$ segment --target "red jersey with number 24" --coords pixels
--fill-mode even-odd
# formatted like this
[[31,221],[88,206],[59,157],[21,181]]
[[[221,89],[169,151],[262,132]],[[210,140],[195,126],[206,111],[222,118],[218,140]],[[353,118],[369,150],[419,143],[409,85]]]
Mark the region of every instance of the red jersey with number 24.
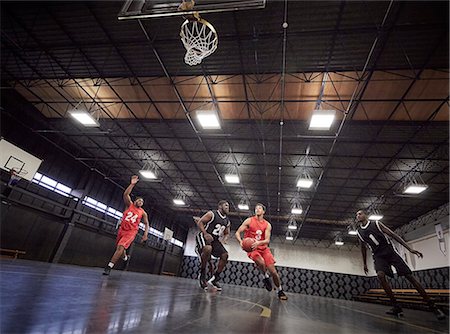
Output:
[[121,229],[128,231],[131,230],[138,230],[140,221],[144,212],[143,208],[136,207],[132,202],[126,211],[124,211],[121,223]]
[[[253,238],[258,241],[266,239],[265,238],[265,232],[268,226],[268,222],[264,219],[260,222],[256,216],[252,216],[250,222],[249,227],[244,233],[244,238]],[[262,250],[266,249],[268,245],[261,245],[257,247],[257,249]]]

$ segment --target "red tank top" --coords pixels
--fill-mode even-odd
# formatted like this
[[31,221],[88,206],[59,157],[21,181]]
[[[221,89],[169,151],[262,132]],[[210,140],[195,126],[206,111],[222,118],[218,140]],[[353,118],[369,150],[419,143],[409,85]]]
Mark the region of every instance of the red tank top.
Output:
[[144,210],[141,208],[136,207],[132,202],[126,211],[124,211],[121,223],[121,229],[126,230],[138,230],[140,221],[142,217]]
[[[244,233],[244,238],[253,238],[258,241],[263,240],[265,239],[265,235],[266,229],[268,225],[268,222],[264,219],[261,221],[258,220],[256,216],[252,216],[250,222],[249,227]],[[268,245],[261,245],[257,248],[263,250],[268,247],[266,246]]]

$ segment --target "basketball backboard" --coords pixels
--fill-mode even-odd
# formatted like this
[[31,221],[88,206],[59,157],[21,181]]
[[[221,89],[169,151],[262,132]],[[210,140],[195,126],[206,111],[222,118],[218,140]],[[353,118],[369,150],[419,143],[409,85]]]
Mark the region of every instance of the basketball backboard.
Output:
[[220,12],[241,10],[260,9],[266,8],[266,0],[233,0],[229,1],[225,0],[196,0],[193,10],[189,11],[180,11],[178,8],[182,2],[181,0],[127,0],[126,1],[118,15],[118,20],[132,19],[155,18],[161,17],[178,16],[192,14],[195,12],[202,13]]
[[34,176],[41,164],[42,160],[23,150],[11,143],[2,138],[0,141],[0,168],[9,172],[13,169],[17,174],[19,176],[31,182]]

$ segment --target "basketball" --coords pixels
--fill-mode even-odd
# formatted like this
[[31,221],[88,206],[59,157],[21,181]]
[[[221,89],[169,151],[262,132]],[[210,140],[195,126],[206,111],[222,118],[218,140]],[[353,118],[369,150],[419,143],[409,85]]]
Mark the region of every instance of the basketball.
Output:
[[242,242],[242,249],[247,252],[251,252],[252,250],[251,246],[256,240],[252,238],[245,238]]

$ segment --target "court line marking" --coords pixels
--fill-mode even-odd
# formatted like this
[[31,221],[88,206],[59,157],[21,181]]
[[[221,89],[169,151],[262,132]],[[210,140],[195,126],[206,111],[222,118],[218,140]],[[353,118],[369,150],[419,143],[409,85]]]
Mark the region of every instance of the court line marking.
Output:
[[271,309],[267,307],[257,303],[246,300],[239,299],[237,298],[233,298],[225,296],[221,296],[221,298],[224,298],[241,302],[254,305],[260,307],[262,310],[260,314],[261,317],[271,318]]
[[408,322],[397,319],[382,316],[378,315],[368,312],[358,310],[348,307],[334,304],[336,306],[356,312],[364,314],[377,318],[384,320],[398,323],[402,324],[419,329],[428,331],[433,333],[446,334],[448,333],[436,330],[426,327],[409,323]]

